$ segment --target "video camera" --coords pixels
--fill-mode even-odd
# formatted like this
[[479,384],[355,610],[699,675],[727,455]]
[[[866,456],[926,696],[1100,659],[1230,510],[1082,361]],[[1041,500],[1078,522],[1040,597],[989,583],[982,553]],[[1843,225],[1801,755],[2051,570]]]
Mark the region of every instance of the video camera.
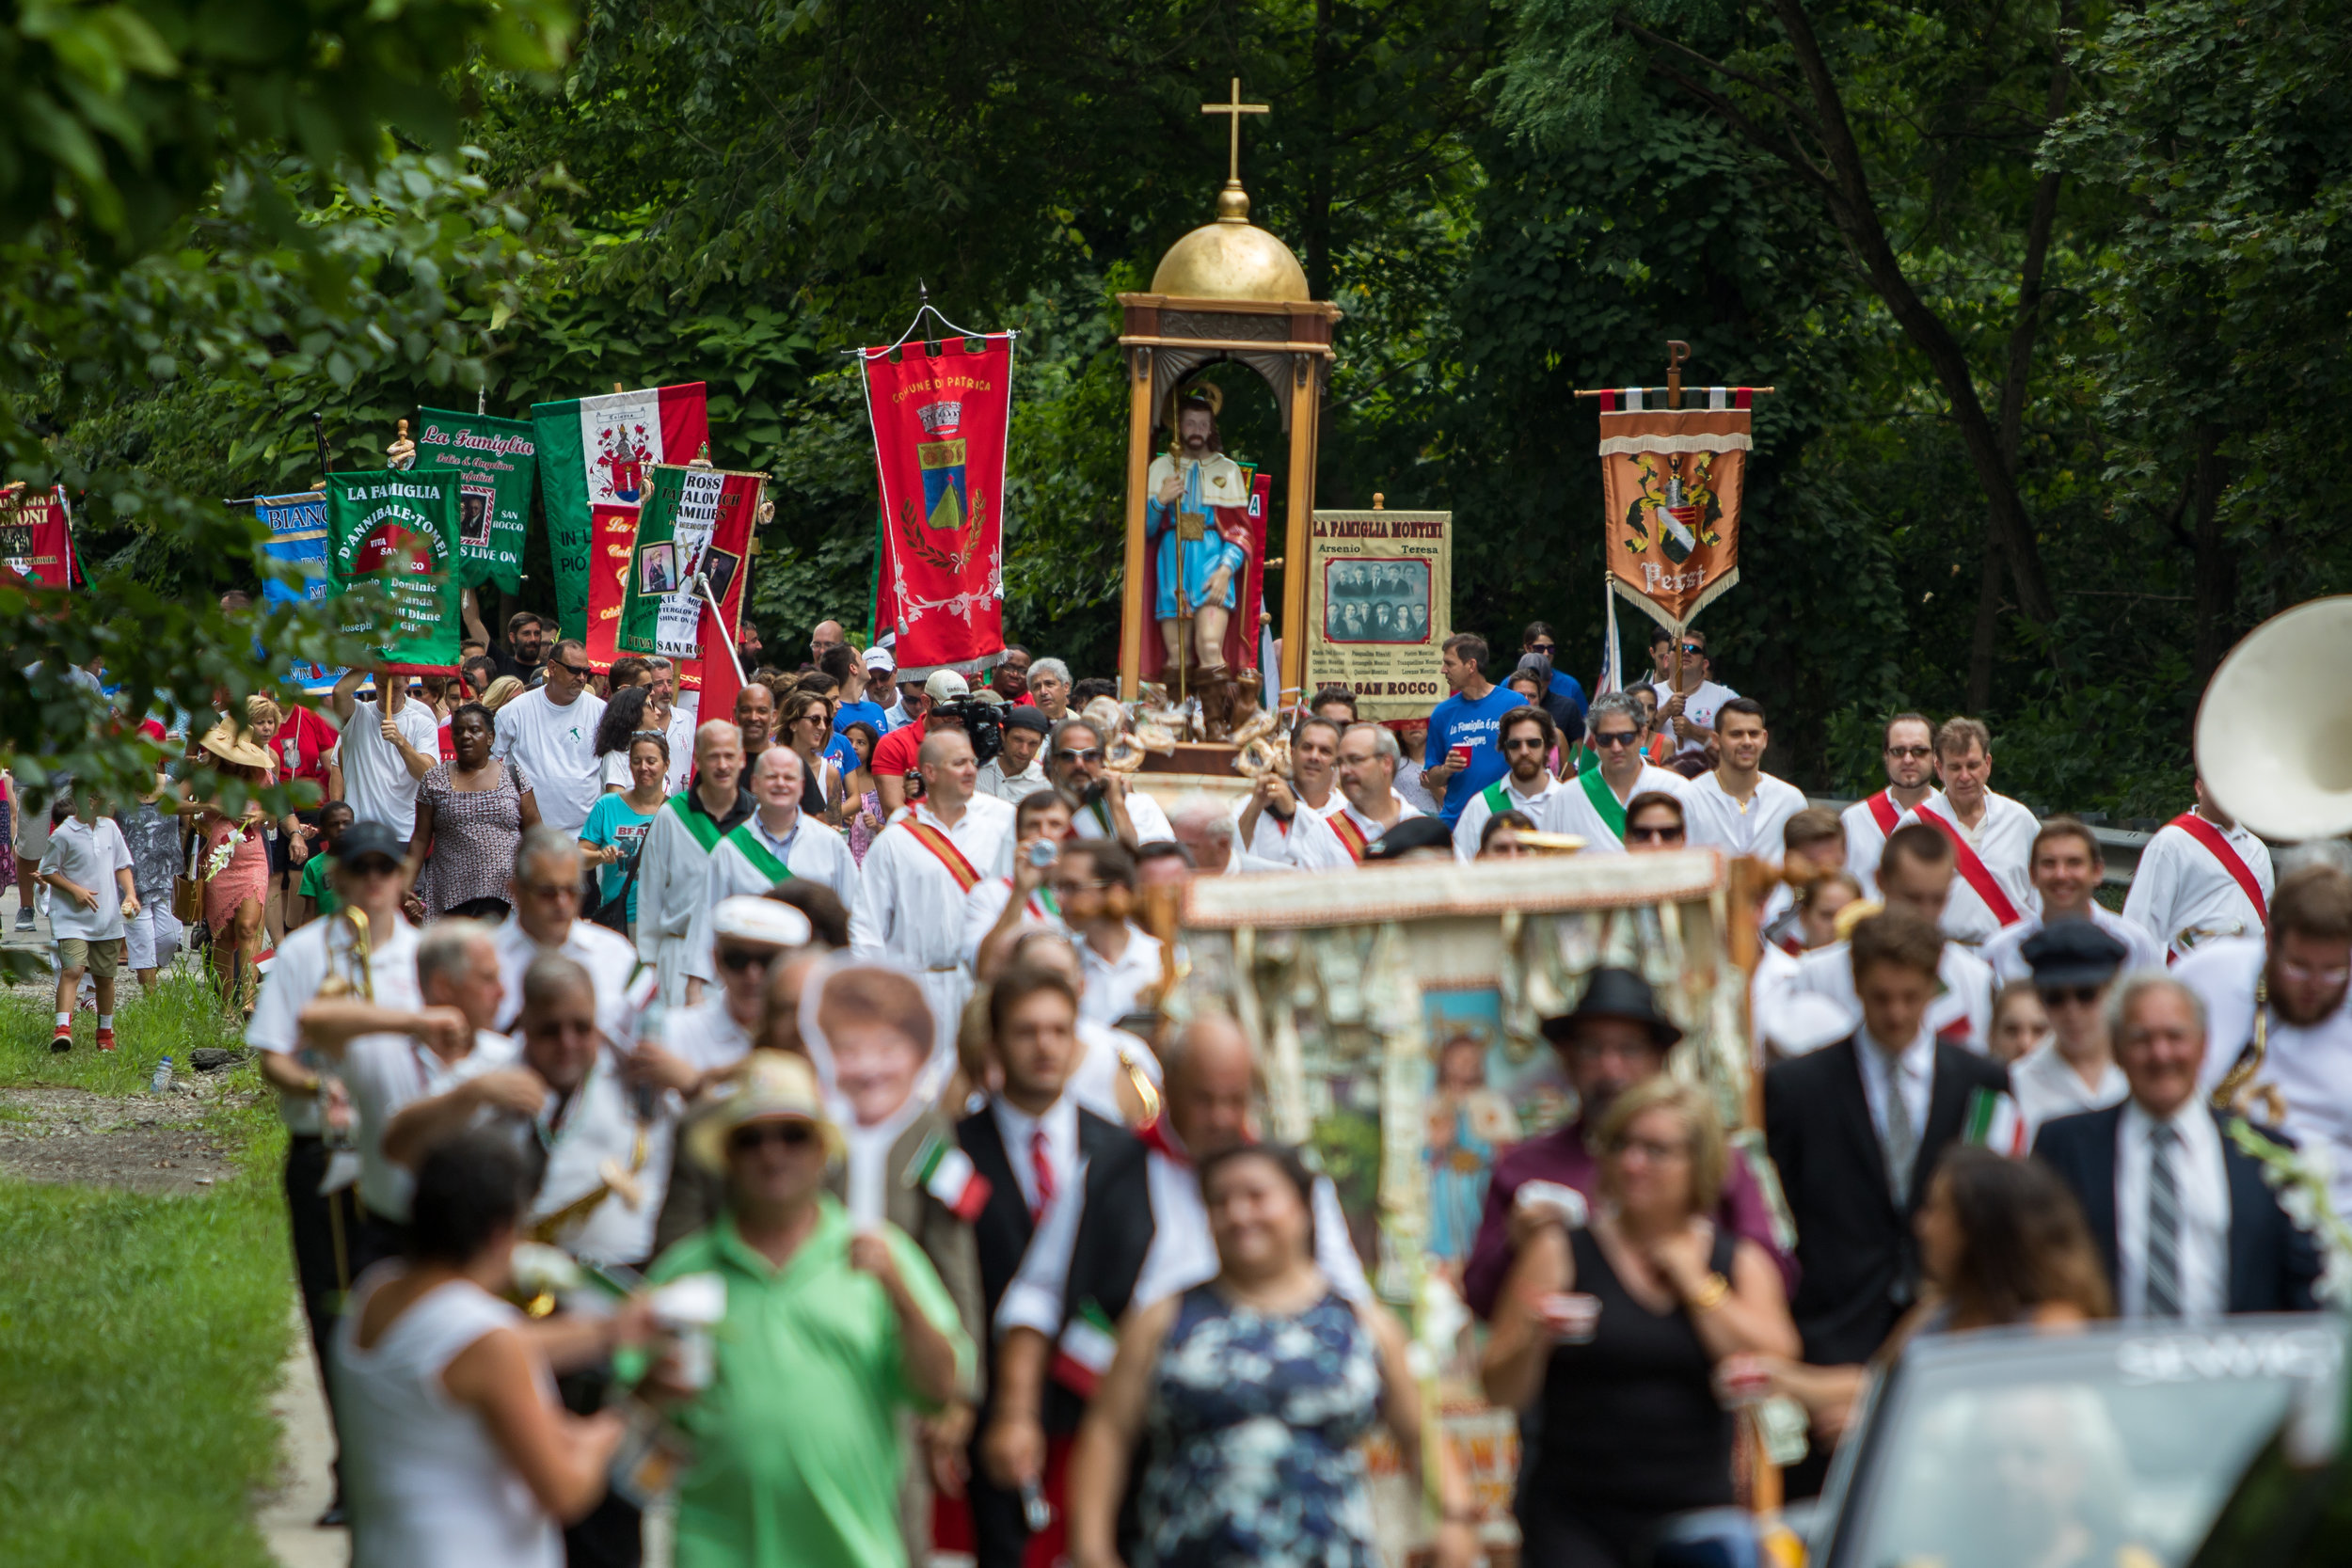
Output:
[[934,704],[929,711],[932,716],[958,719],[972,746],[977,764],[984,766],[1000,754],[1003,748],[1003,721],[995,705],[973,696],[966,696]]

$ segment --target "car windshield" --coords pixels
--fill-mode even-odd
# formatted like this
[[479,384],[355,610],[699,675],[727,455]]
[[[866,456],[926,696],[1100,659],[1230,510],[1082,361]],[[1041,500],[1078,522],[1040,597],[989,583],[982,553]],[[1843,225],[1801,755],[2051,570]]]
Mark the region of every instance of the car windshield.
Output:
[[2308,1466],[2333,1457],[2343,1413],[2343,1327],[2330,1318],[2240,1320],[2209,1331],[2140,1332],[2119,1327],[2056,1338],[2006,1330],[1922,1340],[1887,1383],[1843,1489],[1846,1499],[1826,1560],[1842,1568],[2091,1568],[2125,1562],[2176,1568],[2193,1554],[2248,1467],[2276,1440],[2288,1462]]

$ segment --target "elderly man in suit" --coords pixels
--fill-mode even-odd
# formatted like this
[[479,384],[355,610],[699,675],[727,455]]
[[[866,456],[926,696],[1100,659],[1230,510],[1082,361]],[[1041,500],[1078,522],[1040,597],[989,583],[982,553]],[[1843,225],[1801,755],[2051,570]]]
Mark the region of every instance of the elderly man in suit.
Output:
[[2261,1164],[2232,1141],[2233,1117],[2212,1110],[2197,1092],[2208,1034],[2204,1008],[2195,990],[2160,973],[2142,973],[2118,985],[2109,1002],[2111,1046],[2131,1092],[2118,1106],[2055,1119],[2042,1129],[2033,1148],[2075,1192],[2102,1254],[2122,1316],[2132,1319],[2206,1319],[2226,1313],[2312,1309],[2320,1262],[2312,1239],[2294,1225],[2263,1178]]

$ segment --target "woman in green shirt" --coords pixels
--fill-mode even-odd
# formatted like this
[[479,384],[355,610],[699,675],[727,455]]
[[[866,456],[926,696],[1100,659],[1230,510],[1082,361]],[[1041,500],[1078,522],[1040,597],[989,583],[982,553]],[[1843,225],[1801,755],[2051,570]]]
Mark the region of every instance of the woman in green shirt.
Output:
[[599,898],[608,903],[618,895],[625,883],[629,887],[625,918],[633,935],[637,911],[637,887],[628,883],[628,875],[656,815],[664,803],[662,785],[669,759],[668,740],[661,733],[646,730],[629,735],[627,756],[631,786],[624,792],[608,780],[605,793],[595,802],[580,834],[585,863],[600,866]]
[[900,1407],[937,1411],[963,1386],[975,1354],[947,1293],[919,1249],[894,1226],[854,1236],[844,1208],[824,1190],[828,1165],[843,1154],[842,1135],[827,1117],[813,1070],[799,1057],[755,1051],[686,1132],[687,1153],[725,1179],[728,1204],[714,1223],[676,1243],[651,1270],[655,1282],[716,1272],[726,1283],[726,1316],[716,1331],[715,1375],[675,1412],[697,1453],[678,1490],[675,1560],[678,1568],[871,1568],[907,1561],[896,1512],[902,1461],[897,1418]]

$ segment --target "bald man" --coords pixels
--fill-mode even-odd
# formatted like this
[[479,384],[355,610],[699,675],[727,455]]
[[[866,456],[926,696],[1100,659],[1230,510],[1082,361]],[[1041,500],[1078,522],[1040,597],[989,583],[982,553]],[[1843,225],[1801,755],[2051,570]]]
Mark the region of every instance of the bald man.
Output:
[[714,967],[713,918],[717,907],[729,896],[762,894],[789,879],[807,879],[832,889],[854,920],[861,884],[859,868],[842,835],[820,821],[809,821],[801,809],[804,774],[801,757],[780,744],[766,749],[752,766],[749,791],[755,804],[753,814],[726,833],[708,856],[704,895],[690,920],[686,942],[687,995],[695,1004],[721,979]]
[[674,1009],[690,1006],[687,971],[690,927],[696,913],[705,908],[710,857],[723,837],[752,816],[755,801],[739,784],[744,763],[740,730],[725,720],[702,723],[694,736],[695,783],[665,801],[644,836],[637,868],[637,950],[640,960],[657,969],[664,1006]]
[[856,956],[894,960],[920,974],[942,1040],[950,1050],[973,981],[963,962],[963,916],[967,895],[986,878],[1008,875],[1015,816],[1014,806],[977,792],[977,763],[968,736],[958,729],[937,731],[925,737],[916,759],[925,795],[885,828],[866,852],[858,900],[850,920],[850,945]]

